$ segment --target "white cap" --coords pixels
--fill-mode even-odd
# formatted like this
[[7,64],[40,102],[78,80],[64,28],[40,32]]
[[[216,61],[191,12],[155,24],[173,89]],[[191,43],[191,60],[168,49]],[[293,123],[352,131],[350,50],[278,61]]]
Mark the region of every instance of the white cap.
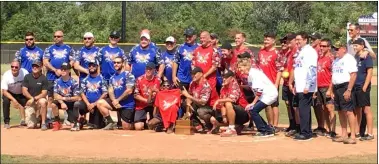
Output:
[[166,38],[165,42],[170,42],[175,43],[175,38],[171,36],[167,37],[169,38]]
[[150,35],[147,33],[142,33],[140,37],[140,38],[144,37],[148,39],[149,41],[150,39]]
[[88,38],[94,38],[94,35],[90,32],[86,32],[83,37]]

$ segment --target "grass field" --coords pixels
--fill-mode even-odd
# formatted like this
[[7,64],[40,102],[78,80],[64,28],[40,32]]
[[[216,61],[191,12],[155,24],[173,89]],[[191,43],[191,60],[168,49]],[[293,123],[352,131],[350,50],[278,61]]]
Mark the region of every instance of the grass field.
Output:
[[[42,163],[81,163],[206,163],[214,163],[211,161],[205,161],[183,160],[170,160],[158,159],[154,160],[136,159],[101,159],[103,160],[95,159],[85,159],[87,158],[80,159],[57,157],[45,156],[41,157],[27,156],[19,156],[1,155],[1,163]],[[363,156],[341,157],[337,157],[329,159],[316,160],[298,161],[256,161],[246,162],[232,161],[235,163],[273,163],[271,162],[280,163],[284,162],[288,163],[377,163],[377,154],[369,154]],[[372,109],[374,117],[374,124],[376,128],[377,126],[377,86],[372,86],[371,97]],[[284,102],[280,100],[280,117],[279,124],[288,124],[287,114]],[[11,124],[19,124],[19,112],[11,107]],[[9,64],[1,64],[1,75],[10,68]],[[313,125],[316,125],[316,120],[312,111],[313,120],[312,121]],[[377,67],[374,70],[374,75],[377,75]],[[1,123],[3,122],[2,111],[1,113]],[[264,119],[265,117],[265,112],[262,112]],[[225,161],[224,163],[230,163],[230,161]],[[339,120],[336,125],[339,125]]]

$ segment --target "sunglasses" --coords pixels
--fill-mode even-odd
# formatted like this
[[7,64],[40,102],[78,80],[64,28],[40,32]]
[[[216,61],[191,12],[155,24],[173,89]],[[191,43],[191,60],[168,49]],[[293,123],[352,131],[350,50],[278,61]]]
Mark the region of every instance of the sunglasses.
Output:
[[11,68],[19,69],[18,68],[20,67],[16,66],[11,66]]
[[330,46],[324,45],[320,45],[320,47],[328,47]]
[[83,38],[83,40],[91,40],[93,38]]
[[96,67],[97,65],[92,63],[87,66],[89,67]]
[[114,36],[110,36],[111,39],[119,39],[119,37]]
[[25,39],[25,41],[31,41],[35,39],[33,38],[29,38],[31,39]]
[[121,64],[123,62],[112,62],[115,64]]
[[163,87],[170,87],[170,85],[166,84],[164,84]]
[[62,36],[54,36],[54,38],[60,38],[64,36]]
[[354,30],[352,29],[348,29],[349,30],[346,30],[350,32]]
[[37,65],[32,65],[32,68],[39,68],[39,66]]

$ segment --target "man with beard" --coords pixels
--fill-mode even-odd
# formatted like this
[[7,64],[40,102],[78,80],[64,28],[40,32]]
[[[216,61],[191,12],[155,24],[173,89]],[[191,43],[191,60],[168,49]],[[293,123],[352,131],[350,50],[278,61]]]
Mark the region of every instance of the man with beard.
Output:
[[165,66],[164,73],[164,80],[166,80],[171,84],[169,85],[173,85],[172,74],[172,67],[174,56],[176,52],[176,41],[174,37],[170,36],[171,37],[166,38],[165,42],[166,48],[167,50],[162,54],[162,58],[164,62]]
[[99,73],[99,65],[98,61],[92,59],[88,61],[88,67],[89,75],[82,80],[80,84],[81,96],[82,100],[74,103],[74,108],[79,111],[80,116],[79,120],[80,126],[80,130],[85,123],[85,115],[90,112],[88,128],[91,129],[103,128],[105,125],[103,118],[101,114],[96,106],[100,100],[106,98],[108,92],[107,85],[103,77]]
[[86,77],[89,75],[89,70],[88,65],[89,67],[89,62],[92,60],[100,61],[101,56],[99,56],[99,52],[98,54],[99,49],[98,47],[94,45],[95,38],[93,34],[90,32],[86,32],[83,37],[84,46],[79,50],[75,57],[75,59],[74,68],[80,72],[79,81],[80,82]]
[[131,70],[131,73],[136,77],[134,78],[138,78],[142,75],[145,74],[145,68],[147,63],[151,62],[159,66],[157,77],[161,78],[163,74],[165,66],[163,59],[161,58],[161,54],[156,47],[152,46],[150,46],[151,40],[149,33],[142,33],[140,37],[140,44],[134,47],[133,48],[127,56],[127,63],[126,70]]
[[108,91],[109,98],[97,100],[97,107],[105,119],[106,119],[107,125],[102,129],[107,130],[113,130],[116,123],[112,119],[110,115],[109,110],[119,110],[119,116],[121,119],[122,128],[126,130],[131,130],[134,119],[134,112],[135,102],[133,92],[135,84],[135,79],[133,75],[128,71],[124,71],[124,61],[122,57],[115,57],[114,60],[114,67],[116,71],[114,75],[110,79],[110,83]]
[[52,103],[52,110],[54,118],[53,127],[53,131],[55,131],[59,130],[61,126],[60,123],[59,113],[59,109],[65,110],[68,114],[68,120],[71,124],[71,131],[77,131],[79,130],[79,126],[77,121],[79,112],[77,108],[73,108],[74,106],[74,102],[78,101],[80,100],[79,91],[79,85],[77,81],[73,79],[70,75],[71,67],[68,63],[63,63],[61,67],[61,77],[56,80],[54,86],[54,100]]
[[28,72],[32,72],[32,63],[36,60],[42,62],[43,54],[43,50],[37,46],[35,44],[35,37],[33,32],[27,32],[25,35],[25,46],[15,53],[15,59],[17,59],[20,63],[22,68],[26,69]]

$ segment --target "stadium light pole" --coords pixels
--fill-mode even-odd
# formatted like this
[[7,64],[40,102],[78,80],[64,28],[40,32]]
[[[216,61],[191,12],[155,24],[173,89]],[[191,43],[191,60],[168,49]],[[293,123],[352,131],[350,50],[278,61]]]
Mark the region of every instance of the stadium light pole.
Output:
[[126,1],[122,1],[122,17],[121,32],[121,42],[125,43],[125,35],[126,19]]

